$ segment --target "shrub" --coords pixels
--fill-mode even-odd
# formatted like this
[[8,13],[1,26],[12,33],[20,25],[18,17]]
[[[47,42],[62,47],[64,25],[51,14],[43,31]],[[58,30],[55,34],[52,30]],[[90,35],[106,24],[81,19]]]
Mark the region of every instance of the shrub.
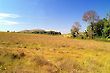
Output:
[[47,65],[50,63],[46,60],[45,59],[44,57],[40,56],[36,56],[34,59],[35,63],[40,66]]
[[13,58],[11,59],[20,59],[25,56],[25,53],[23,52],[18,54],[16,53],[17,54],[13,53],[11,57]]
[[17,54],[12,54],[11,58],[12,56],[12,59],[20,59],[20,56]]
[[62,61],[62,58],[60,62],[59,60],[57,64],[58,65],[58,69],[59,68],[61,72],[64,71],[68,73],[76,73],[81,72],[82,69],[78,63],[70,59],[63,59]]
[[39,69],[42,69],[46,71],[48,72],[46,73],[59,73],[59,69],[53,64],[46,60],[44,57],[40,56],[36,56],[34,59],[35,63],[42,68]]

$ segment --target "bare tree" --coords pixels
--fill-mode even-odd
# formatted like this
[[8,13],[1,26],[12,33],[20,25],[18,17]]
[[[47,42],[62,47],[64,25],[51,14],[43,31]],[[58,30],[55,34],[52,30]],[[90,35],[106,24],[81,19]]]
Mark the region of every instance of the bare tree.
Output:
[[95,11],[91,10],[86,12],[85,12],[83,16],[83,21],[86,21],[90,26],[91,24],[91,28],[92,34],[91,33],[93,39],[94,34],[94,26],[97,21],[99,21],[99,17]]
[[72,24],[72,29],[71,30],[72,36],[76,37],[79,33],[79,31],[81,27],[80,23],[78,22],[74,22],[73,26]]
[[83,20],[89,23],[94,23],[98,21],[99,19],[99,17],[95,11],[91,10],[86,12],[85,12],[83,16]]

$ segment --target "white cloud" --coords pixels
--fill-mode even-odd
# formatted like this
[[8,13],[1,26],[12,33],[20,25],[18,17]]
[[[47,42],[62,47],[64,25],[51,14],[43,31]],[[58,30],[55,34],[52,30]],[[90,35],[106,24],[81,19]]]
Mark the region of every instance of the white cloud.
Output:
[[[0,13],[0,25],[17,25],[17,24],[21,24],[19,22],[16,22],[16,21],[11,21],[9,20],[10,18],[18,18],[18,17],[21,17],[18,15],[17,14],[12,14],[12,13]],[[8,19],[8,20],[7,20]]]
[[6,13],[0,13],[0,19],[11,18],[16,18],[20,17],[20,16],[16,14]]
[[1,22],[0,20],[0,25],[16,25],[20,23],[13,21],[2,20]]

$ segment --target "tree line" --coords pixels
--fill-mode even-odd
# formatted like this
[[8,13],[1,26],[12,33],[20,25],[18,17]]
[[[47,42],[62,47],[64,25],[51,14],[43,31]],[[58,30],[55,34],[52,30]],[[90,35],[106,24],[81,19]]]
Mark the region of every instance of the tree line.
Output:
[[51,31],[35,31],[31,33],[38,34],[44,34],[57,35],[61,35],[61,32]]

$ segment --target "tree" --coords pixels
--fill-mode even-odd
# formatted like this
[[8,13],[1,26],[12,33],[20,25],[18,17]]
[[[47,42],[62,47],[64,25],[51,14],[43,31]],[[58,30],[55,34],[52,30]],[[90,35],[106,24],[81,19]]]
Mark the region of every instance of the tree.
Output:
[[93,39],[94,33],[94,26],[97,21],[99,21],[99,17],[95,11],[91,10],[86,12],[85,12],[83,16],[83,21],[85,21],[89,24],[91,28],[89,29],[93,32],[91,32],[92,34],[91,33]]
[[80,23],[78,22],[74,22],[74,24],[73,24],[71,29],[71,33],[73,37],[77,37],[79,33],[79,31],[81,27]]
[[91,10],[86,12],[85,12],[83,16],[83,20],[90,23],[94,23],[98,21],[99,19],[99,17],[95,11]]
[[[103,19],[104,25],[103,34],[103,38],[104,36],[105,38],[110,36],[110,18],[105,18]],[[108,15],[107,14],[107,16],[108,16]],[[109,17],[110,17],[110,16],[109,15]]]
[[103,20],[98,21],[96,24],[95,22],[94,30],[95,36],[102,36],[104,27],[104,23]]

